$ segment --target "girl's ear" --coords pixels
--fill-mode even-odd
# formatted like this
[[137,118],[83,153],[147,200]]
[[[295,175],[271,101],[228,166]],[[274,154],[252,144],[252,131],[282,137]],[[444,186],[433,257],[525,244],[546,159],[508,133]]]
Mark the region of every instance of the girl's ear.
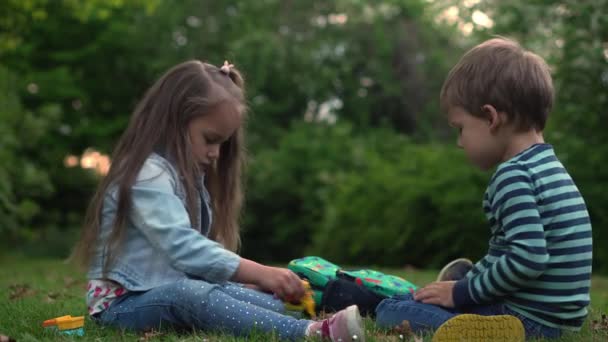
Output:
[[493,133],[497,131],[505,122],[506,118],[503,112],[498,112],[494,106],[487,104],[482,106],[482,111],[484,114],[488,123],[491,132]]

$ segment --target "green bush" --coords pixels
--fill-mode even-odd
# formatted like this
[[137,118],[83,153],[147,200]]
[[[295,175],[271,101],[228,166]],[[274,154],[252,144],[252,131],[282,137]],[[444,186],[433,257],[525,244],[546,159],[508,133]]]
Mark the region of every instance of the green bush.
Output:
[[363,134],[355,133],[347,123],[330,126],[304,123],[294,125],[278,144],[280,148],[265,151],[252,157],[248,187],[244,253],[250,256],[263,259],[285,260],[308,254],[318,254],[337,262],[394,265],[409,263],[419,265],[437,265],[452,257],[463,255],[474,257],[482,255],[486,248],[489,234],[481,208],[481,202],[488,175],[477,172],[464,160],[462,151],[436,144],[420,145],[389,129],[368,130]]
[[326,193],[332,189],[335,174],[345,168],[358,167],[364,163],[363,156],[359,155],[351,126],[346,124],[330,126],[324,124],[299,122],[292,125],[291,129],[276,142],[276,148],[266,148],[251,156],[247,189],[246,210],[244,224],[245,230],[243,252],[247,255],[267,260],[287,260],[301,255],[312,240],[312,236],[318,228],[324,213],[324,200]]
[[54,124],[59,118],[60,114],[58,107],[53,104],[48,104],[35,112],[28,111],[23,109],[14,88],[17,77],[8,71],[4,66],[0,65],[0,161],[0,226],[0,233],[3,237],[2,241],[9,244],[16,239],[25,240],[33,238],[36,234],[33,228],[36,219],[43,217],[44,213],[39,203],[46,197],[52,194],[54,189],[47,171],[41,165],[40,160],[29,157],[39,155],[44,147],[41,143],[50,126]]
[[479,257],[486,251],[489,232],[481,207],[481,201],[488,176],[474,170],[462,157],[462,151],[436,144],[422,145],[414,144],[404,139],[384,136],[384,144],[396,146],[392,151],[366,150],[366,165],[358,170],[347,170],[339,176],[333,192],[326,198],[324,219],[309,251],[312,255],[321,252],[331,260],[353,264],[372,264],[398,266],[409,264],[425,267],[437,266],[449,259],[460,256]]

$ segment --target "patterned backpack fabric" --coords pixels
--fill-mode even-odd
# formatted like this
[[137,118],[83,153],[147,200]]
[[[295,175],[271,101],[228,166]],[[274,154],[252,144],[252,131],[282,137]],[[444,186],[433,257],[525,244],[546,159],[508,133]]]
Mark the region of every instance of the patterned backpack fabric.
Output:
[[360,269],[362,270],[349,271],[339,270],[337,274],[337,278],[343,278],[354,281],[358,284],[363,286],[378,294],[386,297],[390,297],[394,295],[403,294],[415,291],[416,290],[416,286],[410,282],[397,276],[385,274],[381,272],[369,269]]
[[323,292],[328,282],[336,278],[336,274],[340,268],[336,265],[319,257],[314,256],[310,256],[292,260],[288,265],[288,268],[298,275],[301,279],[307,279],[313,291],[313,296],[317,307],[319,307],[322,301]]
[[350,270],[345,270],[338,266],[322,258],[315,256],[309,256],[293,260],[288,264],[288,268],[302,278],[308,280],[314,293],[315,302],[319,307],[323,301],[323,293],[328,283],[333,280],[340,279],[350,281],[368,289],[372,292],[384,298],[395,295],[408,293],[416,290],[416,286],[410,282],[402,278],[392,275],[388,275],[378,271],[368,269]]

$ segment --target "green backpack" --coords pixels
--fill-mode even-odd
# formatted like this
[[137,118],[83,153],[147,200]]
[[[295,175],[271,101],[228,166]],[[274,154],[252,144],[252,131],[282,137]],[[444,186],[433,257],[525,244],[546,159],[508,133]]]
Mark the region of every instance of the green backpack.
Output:
[[314,256],[309,256],[293,260],[288,264],[288,268],[302,278],[308,280],[314,293],[315,304],[320,305],[322,298],[323,290],[329,281],[338,278],[349,280],[367,288],[373,292],[384,297],[389,297],[395,295],[409,293],[415,291],[417,287],[412,283],[397,276],[385,274],[381,272],[369,269],[363,269],[347,271],[336,265],[322,258]]

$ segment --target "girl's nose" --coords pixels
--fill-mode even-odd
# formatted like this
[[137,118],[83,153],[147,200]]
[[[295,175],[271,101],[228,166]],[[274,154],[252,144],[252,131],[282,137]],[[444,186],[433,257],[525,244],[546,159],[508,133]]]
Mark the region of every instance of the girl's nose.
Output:
[[209,149],[208,154],[208,158],[215,160],[219,158],[219,154],[220,146],[219,144],[215,145],[214,145]]
[[457,147],[462,148],[463,148],[462,144],[461,139],[459,136],[457,139]]

